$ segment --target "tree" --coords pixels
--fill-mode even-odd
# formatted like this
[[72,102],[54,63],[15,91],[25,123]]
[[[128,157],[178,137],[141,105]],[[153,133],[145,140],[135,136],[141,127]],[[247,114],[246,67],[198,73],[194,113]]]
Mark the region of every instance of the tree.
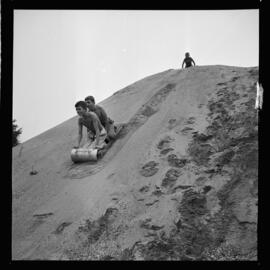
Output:
[[12,145],[13,147],[20,143],[18,139],[18,137],[22,132],[22,128],[19,128],[18,130],[18,125],[15,124],[16,120],[14,119],[13,118],[12,128],[13,126],[12,139]]

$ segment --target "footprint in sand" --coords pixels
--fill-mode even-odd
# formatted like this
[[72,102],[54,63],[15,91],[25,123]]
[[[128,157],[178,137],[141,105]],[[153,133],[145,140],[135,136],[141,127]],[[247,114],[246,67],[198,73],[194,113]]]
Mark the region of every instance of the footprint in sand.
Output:
[[45,219],[50,216],[54,214],[51,212],[48,213],[38,214],[34,214],[33,217],[35,217],[39,219]]
[[152,195],[158,196],[158,197],[164,194],[159,186],[155,186],[155,189],[152,193]]
[[166,147],[168,148],[170,143],[173,139],[169,136],[166,136],[166,137],[160,140],[157,146],[157,148],[161,150],[165,148]]
[[222,83],[217,83],[218,86],[223,86],[227,84],[224,82]]
[[187,135],[189,132],[193,130],[194,129],[190,127],[186,127],[182,129],[181,132],[183,135]]
[[176,120],[177,119],[171,119],[167,122],[171,125],[175,124]]
[[53,213],[49,212],[50,213],[36,214],[32,216],[35,218],[31,225],[28,229],[28,231],[32,233],[41,225],[45,222],[47,218],[53,215]]
[[145,203],[146,206],[151,206],[160,201],[156,199],[157,200],[154,200],[148,203]]
[[156,231],[161,229],[164,228],[164,225],[158,225],[153,222],[151,218],[147,218],[145,219],[140,221],[140,227],[145,229],[150,230]]
[[112,178],[115,174],[116,173],[111,173],[111,174],[107,176],[107,180],[108,179]]
[[171,151],[174,151],[174,148],[170,147],[170,143],[174,140],[169,136],[166,136],[166,137],[160,140],[157,146],[158,149],[161,150],[160,153],[160,155],[165,155]]
[[237,77],[233,77],[231,80],[231,82],[234,82],[240,78],[239,76],[235,76]]
[[162,181],[162,182],[161,186],[167,188],[172,188],[180,175],[181,175],[181,171],[178,169],[172,169],[174,168],[170,169],[166,172],[165,177]]
[[110,194],[111,198],[111,200],[117,202],[123,197],[124,197],[125,193],[121,192],[112,192],[114,193]]
[[149,191],[149,186],[143,186],[143,187],[139,189],[139,192],[145,193]]
[[72,224],[71,222],[64,222],[60,224],[54,232],[54,234],[58,234],[62,233],[65,228],[66,227]]
[[142,176],[147,177],[154,176],[152,175],[156,174],[159,168],[157,167],[158,163],[154,161],[151,161],[147,163],[141,168],[140,173]]
[[161,156],[162,155],[165,155],[171,151],[175,151],[174,150],[173,148],[167,148],[160,151]]
[[190,189],[194,186],[190,185],[179,185],[175,187],[174,187],[172,191],[172,193],[176,193],[177,191],[177,190],[181,189],[182,190]]
[[169,126],[168,124],[168,129],[170,129],[170,130],[177,126],[179,123],[179,121],[178,123],[176,119],[170,119],[168,122]]
[[202,176],[198,178],[197,178],[195,182],[196,182],[196,185],[201,186],[202,186],[207,182],[207,178]]
[[185,166],[188,161],[188,160],[184,158],[180,159],[174,154],[170,154],[168,157],[168,162],[170,166],[181,168]]
[[185,124],[194,124],[194,123],[196,119],[195,117],[190,117],[186,120]]
[[197,133],[193,133],[193,139],[197,141],[204,142],[205,142],[213,138],[213,135],[204,135],[206,134],[195,132]]
[[208,193],[212,188],[212,186],[206,185],[208,186],[204,186],[203,190],[204,194]]

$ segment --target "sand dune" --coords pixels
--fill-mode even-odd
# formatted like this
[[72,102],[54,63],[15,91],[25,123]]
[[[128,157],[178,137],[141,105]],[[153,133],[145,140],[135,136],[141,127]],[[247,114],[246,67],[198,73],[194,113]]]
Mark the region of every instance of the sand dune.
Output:
[[[257,212],[258,124],[257,113],[254,108],[256,95],[256,82],[258,78],[258,68],[246,68],[223,66],[199,66],[184,70],[169,70],[150,76],[120,90],[100,103],[115,122],[127,124],[120,137],[101,160],[96,163],[73,164],[70,158],[70,151],[76,140],[77,133],[76,116],[22,144],[13,148],[12,203],[12,260],[19,260],[159,260],[234,260],[241,259],[256,260],[257,238]],[[38,173],[31,175],[32,169]]]

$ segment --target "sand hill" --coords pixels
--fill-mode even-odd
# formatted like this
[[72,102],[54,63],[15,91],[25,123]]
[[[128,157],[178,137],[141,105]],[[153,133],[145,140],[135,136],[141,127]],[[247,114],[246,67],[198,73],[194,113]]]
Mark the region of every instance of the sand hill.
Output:
[[257,254],[258,118],[257,112],[254,108],[256,95],[256,83],[258,79],[258,67],[244,68],[217,65],[219,66],[199,66],[184,70],[168,70],[145,78],[117,92],[99,104],[105,108],[109,116],[117,123],[126,123],[126,127],[102,160],[96,163],[73,164],[70,158],[70,151],[77,138],[77,116],[13,148],[12,201],[12,260],[203,260],[256,260]]

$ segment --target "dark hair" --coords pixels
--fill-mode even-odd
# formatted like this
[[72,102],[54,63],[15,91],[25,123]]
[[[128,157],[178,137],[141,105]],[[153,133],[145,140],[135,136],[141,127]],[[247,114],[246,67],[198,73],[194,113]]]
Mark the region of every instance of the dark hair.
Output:
[[81,107],[86,110],[87,108],[87,103],[86,105],[85,101],[78,101],[75,105],[75,107]]
[[87,96],[85,99],[85,101],[89,100],[93,102],[95,105],[95,100],[93,96]]

